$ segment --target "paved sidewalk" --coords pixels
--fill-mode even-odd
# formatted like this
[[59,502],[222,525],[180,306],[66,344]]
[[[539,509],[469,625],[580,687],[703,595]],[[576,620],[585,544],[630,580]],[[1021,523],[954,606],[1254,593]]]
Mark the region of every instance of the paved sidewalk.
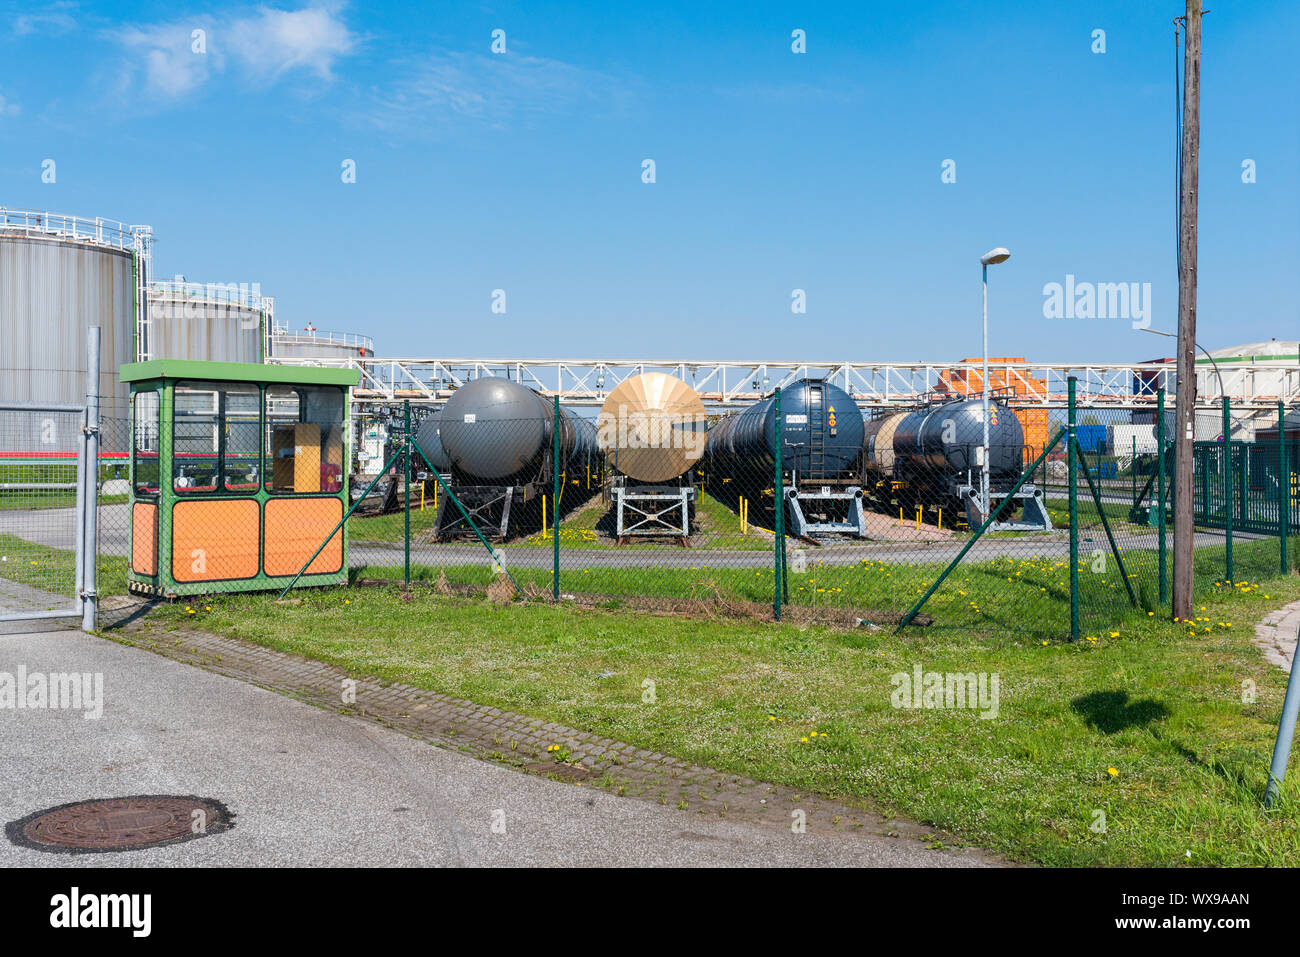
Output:
[[[976,866],[998,862],[980,851],[935,851],[909,835],[925,833],[840,807],[801,795],[697,768],[601,739],[409,688],[358,681],[355,706],[341,700],[343,676],[339,670],[231,639],[207,635],[135,634],[132,639],[162,655],[63,630],[0,637],[0,671],[97,672],[104,674],[104,717],[94,722],[73,711],[0,710],[0,729],[10,746],[0,750],[0,773],[8,783],[0,796],[0,815],[6,822],[46,807],[88,798],[158,793],[197,794],[223,801],[236,815],[232,831],[181,844],[118,854],[52,855],[0,842],[0,865],[381,865]],[[513,760],[566,770],[546,760],[546,744],[567,740],[588,777],[580,783],[563,783],[500,765]],[[615,797],[619,785],[593,786],[603,767],[642,799]],[[808,813],[807,833],[791,833],[791,810]],[[666,799],[644,787],[653,774],[667,792]],[[494,762],[477,759],[489,745],[499,749]]]

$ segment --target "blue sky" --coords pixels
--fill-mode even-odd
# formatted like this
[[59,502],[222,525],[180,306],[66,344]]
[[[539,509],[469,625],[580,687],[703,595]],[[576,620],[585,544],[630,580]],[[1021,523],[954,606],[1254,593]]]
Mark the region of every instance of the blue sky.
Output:
[[[1168,354],[1170,342],[1134,331],[1127,319],[1044,319],[1044,284],[1066,280],[1151,283],[1151,326],[1172,330],[1176,316],[1172,22],[1182,3],[1178,2],[576,4],[572,3],[232,5],[51,3],[0,6],[0,204],[147,223],[155,229],[155,274],[208,282],[259,282],[288,323],[371,334],[381,355],[942,361],[979,353],[979,254],[998,244],[1013,257],[990,272],[991,353],[1049,361],[1128,361]],[[1204,22],[1199,340],[1208,347],[1300,335],[1297,265],[1300,261],[1300,73],[1293,44],[1300,31],[1300,3],[1213,3]],[[807,313],[791,313],[792,289],[806,290]],[[492,314],[492,290],[505,289],[507,313]],[[44,159],[56,160],[57,182],[40,182]],[[792,30],[805,30],[807,53],[792,53]],[[341,182],[343,160],[356,161],[356,183]],[[1242,183],[1243,160],[1255,160],[1258,181]],[[645,158],[656,161],[656,183],[641,182]],[[206,54],[192,52],[193,30],[205,30]],[[490,51],[495,29],[505,30],[506,53]],[[956,183],[940,181],[946,159],[956,161]],[[1105,53],[1092,53],[1095,29],[1105,30]]]

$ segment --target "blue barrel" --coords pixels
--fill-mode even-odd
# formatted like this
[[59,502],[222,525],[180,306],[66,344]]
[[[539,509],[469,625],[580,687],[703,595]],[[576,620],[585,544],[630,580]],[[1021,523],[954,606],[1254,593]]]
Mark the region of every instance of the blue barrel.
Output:
[[[781,390],[782,434],[782,466],[793,473],[796,481],[836,480],[853,477],[864,439],[864,420],[858,405],[845,391],[825,380],[802,379]],[[770,396],[733,415],[723,418],[708,433],[706,450],[712,473],[729,472],[739,480],[761,475],[770,477],[775,457],[775,396]]]

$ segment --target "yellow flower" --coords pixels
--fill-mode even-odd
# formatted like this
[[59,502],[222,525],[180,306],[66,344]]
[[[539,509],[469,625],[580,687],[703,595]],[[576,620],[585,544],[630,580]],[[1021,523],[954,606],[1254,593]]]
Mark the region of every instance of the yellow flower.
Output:
[[1118,771],[1115,767],[1110,767],[1106,770],[1108,774],[1113,777],[1118,775]]
[[806,743],[809,739],[806,737],[801,737],[801,742]]
[[1117,632],[1110,632],[1110,637],[1114,638],[1119,637],[1120,632],[1115,631]]

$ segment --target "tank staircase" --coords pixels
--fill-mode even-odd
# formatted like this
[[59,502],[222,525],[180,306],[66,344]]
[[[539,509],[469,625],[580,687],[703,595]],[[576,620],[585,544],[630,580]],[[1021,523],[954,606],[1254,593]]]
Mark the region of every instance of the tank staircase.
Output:
[[[838,471],[831,475],[827,475],[826,454],[827,431],[834,435],[836,411],[827,407],[824,385],[817,383],[809,389],[809,420],[808,469],[801,482],[797,474],[792,475],[790,486],[784,491],[791,535],[814,541],[817,536],[842,534],[862,538],[867,537],[866,518],[862,503],[863,492],[853,479],[846,480]],[[851,413],[859,414],[856,408]]]

